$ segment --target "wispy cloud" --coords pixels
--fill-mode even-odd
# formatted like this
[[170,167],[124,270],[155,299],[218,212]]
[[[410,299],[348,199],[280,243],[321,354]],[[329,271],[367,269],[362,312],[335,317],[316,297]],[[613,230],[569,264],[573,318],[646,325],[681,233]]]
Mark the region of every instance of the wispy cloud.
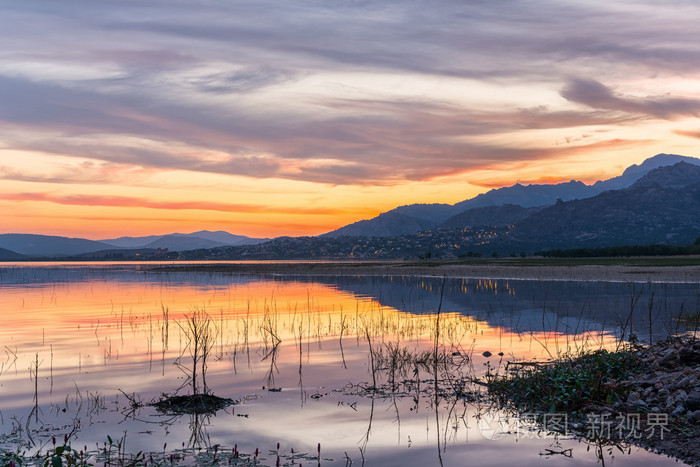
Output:
[[[265,121],[255,114],[230,112],[231,121],[214,118],[210,110],[182,107],[171,107],[153,112],[147,99],[125,110],[124,105],[96,93],[81,93],[70,98],[66,108],[56,108],[53,112],[70,117],[52,124],[43,122],[44,114],[23,126],[26,134],[30,128],[32,133],[25,138],[16,128],[25,107],[20,101],[0,109],[0,118],[13,123],[4,134],[5,141],[13,148],[97,159],[113,164],[250,176],[260,178],[276,177],[335,184],[393,184],[408,180],[425,180],[510,161],[539,159],[563,154],[564,148],[523,148],[474,142],[471,137],[505,134],[523,130],[573,128],[590,125],[619,124],[633,121],[639,117],[613,114],[601,111],[553,111],[545,107],[507,110],[469,109],[439,101],[329,98],[315,105],[334,110],[335,115],[321,121],[305,116],[295,119],[272,116]],[[12,94],[52,95],[53,87],[6,81],[8,89],[16,88]],[[129,143],[118,138],[104,138],[111,131],[149,144]],[[212,160],[204,155],[216,150],[221,157]]]
[[130,164],[116,164],[105,162],[84,161],[76,164],[54,164],[50,171],[44,167],[35,167],[30,170],[24,168],[20,169],[7,165],[0,165],[0,179],[27,182],[64,184],[136,184],[138,180],[143,180],[154,174],[154,170]]
[[604,109],[642,115],[655,118],[670,119],[687,116],[696,117],[700,114],[700,98],[694,99],[675,98],[662,96],[649,96],[642,98],[633,98],[615,94],[612,90],[597,81],[590,79],[572,79],[562,91],[561,95],[570,101],[580,103],[598,109]]
[[257,68],[244,68],[236,71],[215,73],[195,78],[191,84],[203,92],[219,94],[238,93],[245,93],[254,91],[265,87],[282,84],[295,78],[297,74],[286,70],[264,66]]
[[[699,3],[686,1],[653,5],[633,0],[614,2],[468,2],[453,0],[407,2],[399,0],[348,2],[231,2],[227,3],[82,1],[40,7],[23,1],[0,5],[4,26],[0,31],[0,41],[8,45],[0,60],[0,140],[7,148],[94,159],[109,164],[339,184],[393,184],[430,179],[498,165],[564,157],[572,152],[592,149],[586,141],[556,146],[552,131],[580,133],[582,127],[631,128],[654,119],[668,120],[699,115],[700,97],[680,90],[648,96],[636,87],[640,80],[695,79],[700,69]],[[520,146],[511,135],[528,131],[530,144]],[[6,162],[5,177],[22,176]],[[598,146],[630,136],[612,134]]]
[[41,201],[59,204],[78,206],[90,206],[136,208],[145,208],[169,210],[194,210],[217,211],[239,213],[301,214],[308,215],[329,215],[345,213],[348,211],[329,208],[284,208],[277,206],[266,206],[247,204],[235,204],[200,201],[156,201],[138,198],[118,196],[82,195],[57,195],[46,193],[6,193],[0,195],[0,200],[11,201]]
[[700,130],[693,131],[681,130],[675,130],[674,133],[679,135],[688,137],[693,138],[700,139]]

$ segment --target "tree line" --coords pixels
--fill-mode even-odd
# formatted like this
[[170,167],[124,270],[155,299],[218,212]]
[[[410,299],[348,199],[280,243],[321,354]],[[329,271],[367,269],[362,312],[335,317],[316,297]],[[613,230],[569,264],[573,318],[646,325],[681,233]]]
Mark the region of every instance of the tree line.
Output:
[[696,255],[700,254],[700,237],[698,237],[692,245],[658,245],[660,244],[648,245],[614,246],[608,247],[565,249],[557,249],[537,252],[536,255],[548,257],[567,257],[571,258],[584,257],[617,257],[640,256],[665,256]]

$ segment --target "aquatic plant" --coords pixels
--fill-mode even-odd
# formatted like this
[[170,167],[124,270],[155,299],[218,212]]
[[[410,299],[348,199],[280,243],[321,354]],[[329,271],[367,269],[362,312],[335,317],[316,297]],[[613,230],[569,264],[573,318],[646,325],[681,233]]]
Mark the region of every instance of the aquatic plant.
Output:
[[[185,315],[184,324],[176,322],[188,340],[185,348],[189,350],[192,361],[191,367],[187,367],[179,365],[180,369],[187,375],[192,386],[192,395],[199,394],[200,390],[199,380],[201,376],[202,394],[209,394],[209,389],[206,382],[207,360],[215,343],[218,332],[213,321],[206,311],[195,308],[190,315]],[[201,372],[198,377],[198,369],[201,365]]]
[[487,375],[486,381],[489,392],[501,402],[509,402],[526,411],[552,412],[561,411],[573,412],[580,411],[589,405],[598,403],[607,404],[622,400],[627,396],[625,389],[617,385],[616,381],[644,367],[644,363],[633,346],[613,352],[602,349],[576,356],[566,356],[552,362],[540,363],[509,363],[506,370],[512,370],[504,375]]

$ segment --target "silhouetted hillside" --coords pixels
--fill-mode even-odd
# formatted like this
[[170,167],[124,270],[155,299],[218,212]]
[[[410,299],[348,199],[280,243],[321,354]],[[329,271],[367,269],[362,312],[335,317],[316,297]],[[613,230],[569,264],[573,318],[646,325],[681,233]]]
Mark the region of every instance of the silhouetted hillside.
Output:
[[572,180],[568,182],[556,184],[536,184],[526,185],[516,184],[512,186],[491,190],[475,197],[455,204],[454,206],[462,211],[475,208],[491,206],[499,206],[505,204],[514,204],[526,207],[544,206],[553,204],[557,199],[568,200],[585,198],[594,195],[592,188],[579,181]]
[[26,259],[26,256],[3,248],[0,248],[0,261],[10,261]]
[[392,211],[382,214],[375,218],[368,220],[359,221],[323,235],[327,237],[355,236],[376,237],[388,237],[413,233],[430,229],[438,223],[434,220],[430,220],[406,215],[395,211]]
[[[606,191],[627,188],[652,170],[664,166],[669,166],[681,161],[700,166],[700,159],[670,154],[659,154],[645,160],[642,164],[630,166],[619,176],[590,185],[575,180],[557,184],[537,184],[525,185],[519,184],[492,190],[452,205],[442,204],[416,204],[397,207],[372,219],[364,220],[347,225],[324,235],[335,237],[346,235],[353,236],[385,236],[402,235],[443,226],[460,226],[460,221],[443,224],[449,218],[471,209],[497,207],[505,205],[518,205],[526,208],[548,206],[560,200],[565,201],[590,198]],[[507,225],[511,223],[507,217],[498,218],[499,214],[493,213],[493,219],[498,221],[500,225]],[[478,214],[486,219],[489,215],[485,211]],[[515,221],[523,217],[515,216]]]
[[186,249],[209,248],[226,245],[240,245],[255,244],[270,240],[266,238],[253,238],[240,235],[236,235],[223,231],[211,231],[204,230],[186,234],[176,233],[164,235],[155,235],[140,237],[122,237],[111,239],[101,240],[102,243],[106,243],[112,246],[123,248],[168,248],[173,250]]
[[442,228],[457,228],[479,226],[505,226],[512,225],[521,220],[541,210],[541,207],[537,207],[525,208],[521,206],[510,204],[500,206],[491,206],[487,207],[470,209],[448,219],[437,227]]
[[566,202],[559,202],[536,213],[517,223],[504,241],[504,245],[521,246],[526,249],[585,248],[619,245],[635,245],[666,244],[681,245],[693,243],[700,233],[700,167],[681,162],[673,166],[655,169],[627,189],[605,192],[591,198]]
[[144,246],[144,248],[156,249],[157,248],[165,248],[178,251],[191,250],[205,248],[214,248],[226,245],[220,242],[219,242],[192,236],[187,236],[176,234],[171,234],[162,237]]
[[179,252],[169,252],[164,259],[201,260],[249,260],[288,259],[400,259],[429,258],[456,258],[462,256],[472,256],[481,254],[491,241],[506,233],[506,228],[440,229],[389,237],[356,237],[348,236],[332,237],[328,236],[310,237],[282,237],[257,245],[226,247]]
[[32,257],[60,257],[73,255],[112,248],[112,246],[104,243],[80,238],[71,238],[56,236],[51,236],[28,234],[2,234],[0,237],[0,248],[4,248],[17,253]]
[[696,158],[672,154],[659,154],[645,160],[639,165],[634,164],[626,169],[621,175],[607,180],[597,182],[592,186],[597,190],[596,194],[609,190],[617,190],[627,188],[648,173],[653,170],[660,167],[673,165],[679,162],[685,162],[694,165],[700,165],[700,159]]

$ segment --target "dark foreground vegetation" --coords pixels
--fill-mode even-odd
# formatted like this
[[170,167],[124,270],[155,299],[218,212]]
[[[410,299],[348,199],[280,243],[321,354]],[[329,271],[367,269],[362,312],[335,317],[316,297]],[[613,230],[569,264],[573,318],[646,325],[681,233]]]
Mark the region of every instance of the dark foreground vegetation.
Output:
[[599,350],[576,358],[566,357],[552,363],[540,364],[528,362],[508,364],[509,377],[494,377],[489,382],[489,390],[497,396],[501,402],[508,402],[528,411],[543,412],[565,411],[577,417],[583,414],[593,404],[614,404],[626,400],[629,390],[611,382],[626,378],[632,373],[643,370],[645,365],[637,352],[629,350],[613,352]]

